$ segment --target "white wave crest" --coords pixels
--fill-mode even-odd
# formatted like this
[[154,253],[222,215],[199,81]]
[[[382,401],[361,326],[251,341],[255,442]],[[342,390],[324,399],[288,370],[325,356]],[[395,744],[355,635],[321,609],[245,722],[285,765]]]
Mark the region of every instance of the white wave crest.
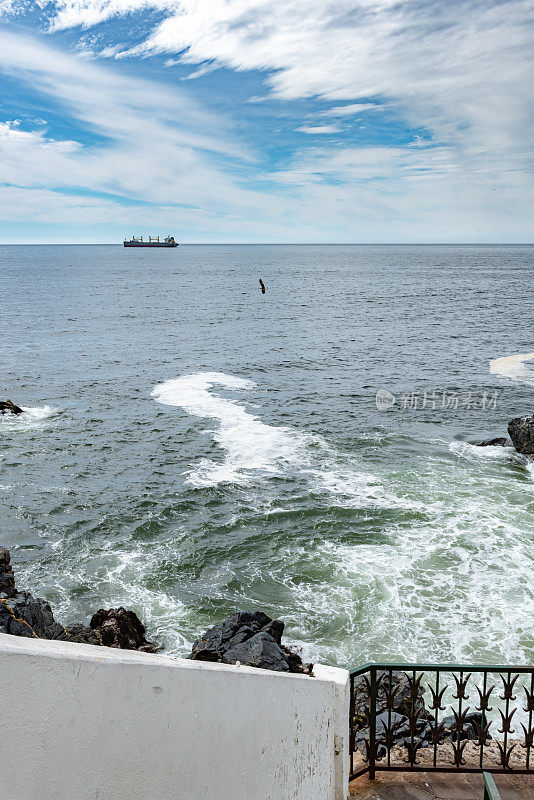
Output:
[[56,413],[58,409],[47,405],[40,407],[21,407],[24,413],[19,415],[7,414],[0,415],[0,431],[7,432],[12,431],[23,430],[27,428],[33,428],[40,427],[43,422]]
[[476,445],[463,441],[454,441],[449,444],[449,450],[456,456],[470,460],[493,461],[491,460],[502,461],[509,460],[511,455],[515,455],[516,451],[512,447],[496,446],[489,445],[485,446]]
[[534,371],[528,368],[525,362],[534,360],[534,352],[525,354],[518,354],[499,358],[490,361],[490,373],[499,375],[508,378],[512,380],[521,382],[534,387]]
[[534,463],[530,461],[523,455],[517,452],[513,447],[497,446],[480,446],[461,441],[456,441],[449,444],[449,450],[457,457],[464,460],[474,462],[478,461],[487,463],[494,462],[498,464],[507,462],[514,463],[525,468],[534,480]]
[[224,460],[216,462],[205,458],[187,474],[187,482],[196,487],[209,487],[224,483],[245,485],[262,478],[280,475],[292,470],[310,483],[315,491],[328,496],[328,502],[334,505],[355,508],[403,508],[413,510],[424,510],[424,505],[413,500],[398,497],[385,490],[379,478],[365,471],[357,459],[344,457],[333,449],[319,436],[300,432],[288,427],[265,424],[236,401],[223,398],[211,391],[213,386],[234,390],[250,389],[256,385],[250,380],[215,372],[202,372],[183,376],[157,385],[151,394],[157,402],[178,407],[195,416],[218,420],[219,428],[211,432],[216,442],[226,453]]
[[170,380],[156,386],[151,394],[160,403],[178,407],[195,416],[217,420],[220,428],[213,432],[214,439],[227,454],[222,463],[204,459],[197,468],[188,473],[188,482],[198,487],[215,485],[222,482],[249,483],[258,472],[275,475],[297,460],[304,444],[305,436],[289,429],[265,424],[235,401],[223,398],[209,391],[214,385],[231,390],[251,389],[255,384],[249,380],[215,372],[202,372]]

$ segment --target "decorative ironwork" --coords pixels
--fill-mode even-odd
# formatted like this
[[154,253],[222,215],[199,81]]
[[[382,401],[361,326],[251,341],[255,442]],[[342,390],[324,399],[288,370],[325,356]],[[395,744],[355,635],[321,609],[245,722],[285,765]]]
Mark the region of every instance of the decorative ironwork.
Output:
[[370,664],[352,671],[350,675],[350,779],[366,774],[373,779],[376,771],[416,771],[514,773],[533,773],[531,765],[534,744],[534,667],[491,666]]

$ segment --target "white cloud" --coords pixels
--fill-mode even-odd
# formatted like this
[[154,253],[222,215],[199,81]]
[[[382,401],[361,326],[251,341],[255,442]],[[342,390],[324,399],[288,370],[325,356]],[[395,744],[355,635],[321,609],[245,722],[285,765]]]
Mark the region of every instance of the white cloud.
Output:
[[[337,235],[340,241],[468,242],[532,241],[528,221],[530,204],[525,202],[526,197],[534,199],[524,175],[517,173],[506,179],[499,177],[491,188],[483,177],[464,172],[452,147],[373,147],[315,148],[297,156],[288,168],[275,175],[282,186],[294,192],[297,188],[306,200],[306,219],[317,219],[322,229]],[[503,222],[506,218],[506,234],[503,238]]]
[[41,123],[38,130],[29,132],[16,129],[13,124],[4,124],[0,131],[1,164],[0,175],[3,182],[17,185],[70,186],[115,194],[150,202],[197,204],[218,203],[224,195],[239,202],[244,193],[215,165],[213,157],[248,161],[251,154],[231,140],[223,120],[203,110],[188,95],[145,81],[122,76],[118,71],[51,48],[33,39],[4,31],[0,33],[0,69],[31,85],[33,89],[61,104],[66,117],[102,138],[92,146],[50,138]]
[[51,29],[58,30],[78,26],[87,28],[114,17],[123,16],[145,10],[175,11],[179,5],[172,0],[56,0],[41,0],[41,6],[55,6],[56,13],[51,20]]
[[533,71],[534,67],[534,5],[531,0],[468,0],[448,2],[430,0],[280,0],[192,0],[56,0],[55,28],[76,25],[88,26],[107,18],[151,7],[167,15],[131,54],[174,53],[185,51],[181,61],[201,64],[207,61],[241,70],[270,70],[267,80],[276,97],[291,99],[318,96],[325,99],[350,101],[358,98],[381,97],[393,102],[411,125],[429,129],[437,141],[453,144],[463,155],[465,168],[480,168],[486,161],[488,168],[521,169],[531,165],[533,152],[523,136],[534,121]]
[[[339,0],[329,3],[274,0],[269,7],[257,0],[187,0],[159,5],[171,15],[148,36],[139,53],[187,51],[178,58],[192,64],[273,70],[265,75],[271,94],[287,99],[317,96],[337,103],[321,117],[328,125],[303,124],[306,129],[336,127],[349,112],[360,113],[365,102],[348,102],[373,96],[385,101],[411,124],[429,132],[403,147],[309,146],[318,142],[306,137],[287,168],[271,173],[258,169],[249,150],[240,144],[226,121],[200,107],[188,92],[125,76],[125,61],[103,64],[63,53],[38,41],[6,32],[0,34],[0,68],[19,78],[98,137],[92,146],[60,141],[41,125],[31,132],[10,125],[0,138],[0,180],[14,186],[0,194],[0,214],[6,219],[19,219],[106,220],[133,227],[138,219],[167,226],[182,225],[192,239],[323,241],[465,241],[532,240],[530,210],[534,203],[533,146],[528,134],[534,118],[531,80],[533,3],[514,0],[499,8],[490,2],[441,3],[422,0],[418,3]],[[82,25],[157,4],[83,1],[57,4],[56,26]],[[120,206],[111,199],[114,194],[149,203],[140,210]],[[53,187],[71,187],[71,197],[51,191]],[[255,190],[245,189],[247,178],[254,182]]]
[[0,0],[0,17],[12,15],[23,12],[27,6],[27,3],[23,2],[20,0]]
[[337,117],[344,116],[353,116],[368,110],[373,110],[375,111],[381,109],[383,106],[372,103],[355,103],[347,105],[337,106],[320,112],[320,116],[333,116]]
[[[190,96],[182,91],[124,75],[121,64],[103,65],[73,54],[65,54],[39,40],[0,30],[0,71],[30,86],[45,108],[48,97],[56,115],[59,106],[68,122],[80,128],[80,141],[51,135],[43,121],[2,123],[0,131],[0,219],[41,221],[69,225],[111,223],[129,228],[137,223],[175,229],[182,223],[189,238],[210,238],[212,231],[221,231],[237,240],[246,237],[248,221],[261,221],[267,231],[271,218],[282,214],[267,194],[247,189],[232,177],[231,167],[241,173],[251,162],[251,153],[234,140],[224,119],[201,108]],[[90,131],[95,142],[86,144],[84,132]]]
[[[27,131],[20,128],[21,120],[17,119],[4,122],[0,122],[0,149],[9,148],[11,144],[16,148],[20,147],[24,149],[28,147],[32,150],[39,149],[45,156],[45,160],[49,158],[50,154],[57,153],[69,154],[78,150],[81,146],[80,142],[69,140],[57,140],[46,137],[42,131]],[[44,120],[36,119],[33,123],[41,126],[46,124]],[[8,170],[10,166],[5,166],[4,169]]]
[[336,124],[331,124],[327,125],[304,125],[296,129],[297,131],[302,132],[308,134],[333,134],[341,132],[342,129]]
[[216,69],[216,66],[210,65],[202,67],[181,78],[182,81],[189,80],[193,80],[211,73]]

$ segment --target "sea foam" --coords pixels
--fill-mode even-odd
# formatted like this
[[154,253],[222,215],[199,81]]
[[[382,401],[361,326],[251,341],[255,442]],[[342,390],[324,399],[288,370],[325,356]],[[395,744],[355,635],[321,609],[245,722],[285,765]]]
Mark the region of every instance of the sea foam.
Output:
[[534,352],[525,354],[519,354],[498,358],[490,361],[490,372],[534,387],[534,372],[527,366],[525,362],[534,361]]
[[6,433],[10,431],[15,431],[38,427],[59,410],[48,405],[40,407],[22,407],[24,413],[19,415],[7,414],[0,415],[0,431]]
[[218,421],[220,426],[213,433],[214,440],[227,453],[222,463],[205,459],[188,474],[188,482],[197,487],[215,485],[222,482],[248,483],[261,473],[271,475],[279,474],[287,465],[295,463],[304,444],[304,437],[288,428],[269,425],[262,422],[242,405],[235,401],[223,398],[209,391],[214,386],[232,390],[244,390],[253,388],[255,384],[249,380],[217,372],[203,372],[179,377],[157,385],[151,395],[162,404],[180,407],[189,414]]
[[357,458],[345,456],[329,446],[322,437],[283,426],[267,425],[237,401],[223,398],[213,391],[214,387],[240,391],[252,389],[256,384],[251,380],[216,372],[201,372],[182,376],[157,385],[151,394],[157,402],[181,408],[189,414],[218,421],[220,427],[210,432],[225,454],[222,462],[203,458],[187,474],[186,482],[193,486],[205,488],[223,483],[246,485],[271,477],[290,473],[306,481],[312,490],[326,497],[332,506],[359,508],[402,508],[412,510],[424,510],[424,504],[398,496],[384,489],[379,478],[367,471]]

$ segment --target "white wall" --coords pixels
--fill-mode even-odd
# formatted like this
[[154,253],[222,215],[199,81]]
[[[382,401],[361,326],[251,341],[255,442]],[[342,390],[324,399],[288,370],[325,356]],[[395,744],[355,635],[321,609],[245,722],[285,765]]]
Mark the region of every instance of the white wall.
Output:
[[19,638],[0,633],[0,800],[346,800],[348,776],[348,672],[318,665],[315,678],[233,666],[225,666],[86,645]]

